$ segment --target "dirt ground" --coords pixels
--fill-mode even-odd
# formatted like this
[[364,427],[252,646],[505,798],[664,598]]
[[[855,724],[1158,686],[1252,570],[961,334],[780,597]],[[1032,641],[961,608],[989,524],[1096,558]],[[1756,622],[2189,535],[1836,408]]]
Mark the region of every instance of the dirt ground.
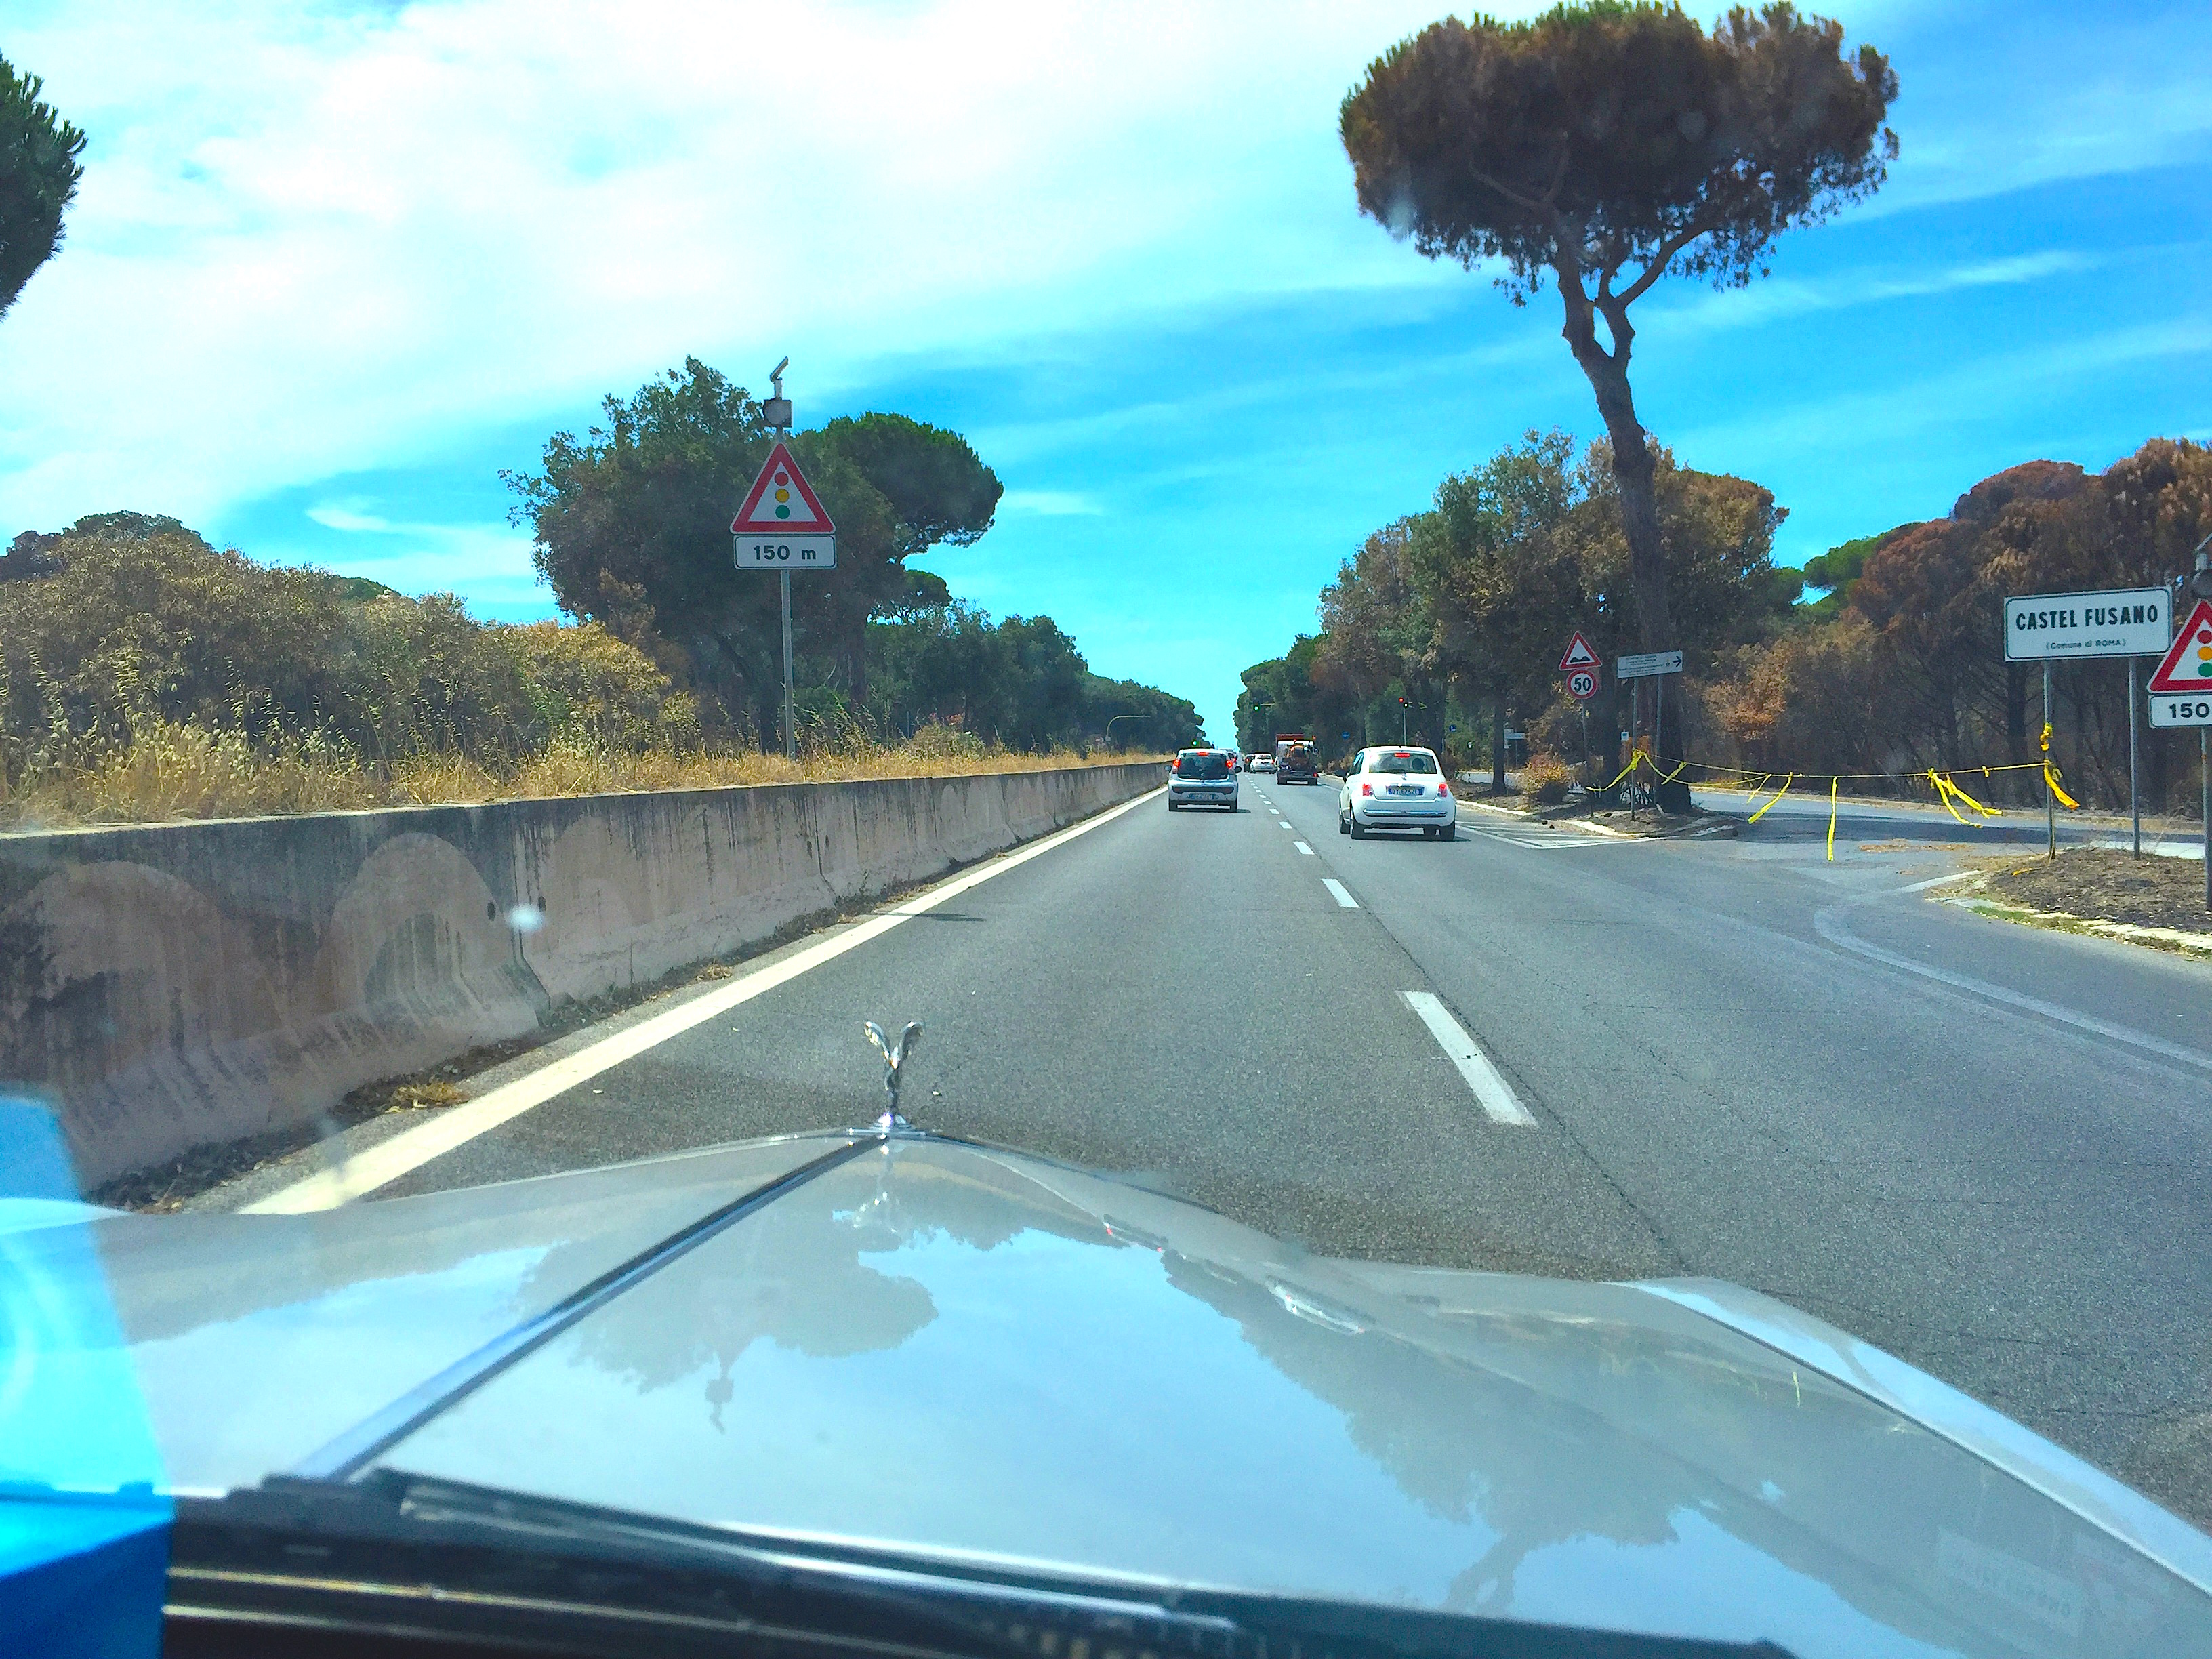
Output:
[[2015,857],[1988,866],[1992,872],[1983,891],[1989,898],[2035,910],[2060,912],[2085,919],[2212,933],[2212,915],[2206,909],[2203,866],[2192,860],[2148,855],[2139,859],[2118,849],[2077,848],[2062,850],[2055,861],[2040,855]]

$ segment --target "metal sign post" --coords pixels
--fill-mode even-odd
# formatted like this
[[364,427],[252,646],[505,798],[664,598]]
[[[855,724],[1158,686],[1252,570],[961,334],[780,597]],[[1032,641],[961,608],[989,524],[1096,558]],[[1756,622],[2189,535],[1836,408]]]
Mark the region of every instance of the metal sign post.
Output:
[[[2162,587],[2008,596],[2003,602],[2003,659],[2008,662],[2042,662],[2044,721],[2039,751],[2049,769],[2052,735],[2052,662],[2058,659],[2136,657],[2166,652],[2172,626],[2172,595]],[[2136,820],[2136,845],[2140,855],[2140,813],[2134,714],[2134,663],[2129,660],[2130,794]],[[2056,796],[2045,770],[2047,857],[2056,859]]]
[[1680,650],[1626,654],[1616,659],[1616,676],[1631,683],[1632,703],[1632,757],[1640,714],[1640,680],[1648,677],[1654,679],[1653,734],[1651,752],[1653,757],[1655,814],[1657,811],[1656,791],[1658,784],[1657,757],[1663,754],[1664,682],[1661,677],[1683,672],[1684,657]]
[[2128,661],[2127,673],[2130,751],[2130,787],[2133,833],[2133,856],[2138,859],[2142,857],[2141,811],[2138,771],[2137,703],[2136,676],[2138,659],[2131,658]]
[[767,459],[732,522],[734,563],[740,568],[774,569],[778,573],[782,657],[782,720],[786,758],[796,760],[791,574],[792,568],[835,569],[835,526],[801,473],[787,447],[792,422],[792,403],[783,394],[781,383],[787,356],[770,374],[774,395],[762,404],[764,420],[777,434]]
[[[2051,744],[2052,720],[2052,674],[2051,662],[2047,658],[2043,663],[2043,722],[2041,750],[2046,769],[2051,764],[2049,757]],[[2055,817],[2056,797],[2049,784],[2049,773],[2045,769],[2047,858],[2056,860]]]

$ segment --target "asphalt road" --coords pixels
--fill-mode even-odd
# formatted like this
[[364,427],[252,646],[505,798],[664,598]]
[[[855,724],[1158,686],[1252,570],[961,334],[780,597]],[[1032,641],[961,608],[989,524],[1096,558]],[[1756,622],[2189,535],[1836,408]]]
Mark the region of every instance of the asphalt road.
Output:
[[[750,1135],[869,1120],[880,1105],[880,1069],[860,1033],[862,1018],[926,1024],[905,1104],[922,1125],[1147,1176],[1322,1253],[1579,1276],[1718,1275],[1802,1306],[1947,1379],[2193,1516],[2212,1522],[2212,1035],[2203,1029],[2212,969],[2135,947],[1981,921],[1911,889],[1956,868],[1951,853],[1893,844],[1887,820],[1840,832],[1835,863],[1795,818],[1741,842],[1613,842],[1464,808],[1459,841],[1340,837],[1333,790],[1248,781],[1240,813],[1169,813],[1156,798],[421,1166],[386,1194],[508,1178]],[[1481,1048],[1529,1121],[1488,1109],[1406,994],[1433,996]]]

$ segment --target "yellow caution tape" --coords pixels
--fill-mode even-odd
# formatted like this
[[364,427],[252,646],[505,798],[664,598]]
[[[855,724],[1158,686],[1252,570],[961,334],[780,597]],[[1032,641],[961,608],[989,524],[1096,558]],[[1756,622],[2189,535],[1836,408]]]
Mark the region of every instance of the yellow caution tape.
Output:
[[2040,737],[2040,748],[2043,753],[2047,755],[2051,750],[2053,728],[2051,723],[2045,722],[2042,726]]
[[2079,810],[2079,804],[2065,792],[2060,785],[2058,770],[2046,760],[2044,769],[2045,781],[2052,794],[2058,802],[2069,809]]
[[1954,818],[1964,825],[1968,823],[1953,804],[1954,798],[1985,817],[2000,816],[1997,811],[1984,805],[1957,787],[1949,776],[1931,769],[1924,775],[1936,791],[1938,800]]
[[1747,823],[1756,823],[1762,816],[1786,793],[1795,776],[1793,773],[1787,775],[1783,785],[1770,799],[1748,817]]
[[1838,777],[1832,779],[1831,798],[1832,801],[1831,819],[1827,835],[1826,848],[1826,858],[1832,862],[1837,809],[1837,794],[1840,781]]

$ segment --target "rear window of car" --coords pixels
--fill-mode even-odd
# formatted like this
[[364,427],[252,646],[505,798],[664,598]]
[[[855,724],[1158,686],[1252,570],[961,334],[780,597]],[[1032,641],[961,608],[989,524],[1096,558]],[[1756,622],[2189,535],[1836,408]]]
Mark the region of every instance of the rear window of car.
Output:
[[1436,775],[1438,769],[1434,757],[1424,753],[1382,751],[1370,757],[1368,770],[1379,774],[1404,774]]
[[1228,757],[1222,753],[1185,752],[1177,758],[1176,769],[1180,776],[1200,781],[1225,779],[1229,775]]

